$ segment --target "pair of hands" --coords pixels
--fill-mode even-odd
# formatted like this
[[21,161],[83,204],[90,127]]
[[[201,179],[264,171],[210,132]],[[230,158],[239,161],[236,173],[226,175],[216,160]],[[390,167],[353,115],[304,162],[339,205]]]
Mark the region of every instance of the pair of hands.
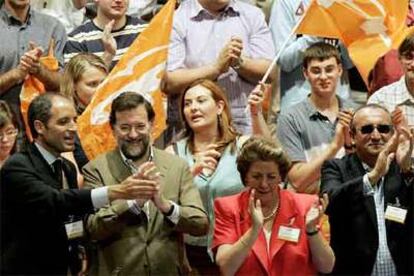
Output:
[[411,156],[413,151],[414,139],[414,129],[410,129],[401,125],[397,125],[394,134],[388,141],[384,148],[379,154],[377,158],[375,166],[372,171],[368,172],[368,177],[372,185],[376,185],[379,180],[388,173],[391,162],[395,159],[397,163],[403,171],[403,172],[407,172],[411,170]]
[[29,51],[25,52],[21,58],[20,59],[19,65],[17,66],[17,70],[19,74],[20,79],[23,81],[28,74],[36,75],[40,73],[41,67],[40,59],[44,52],[42,48],[38,46],[33,42],[29,42]]
[[160,181],[160,174],[155,166],[154,162],[144,162],[139,168],[138,173],[132,175],[127,178],[120,184],[120,188],[124,189],[123,193],[124,195],[123,199],[134,199],[141,208],[147,200],[152,200],[157,208],[163,213],[167,213],[171,207],[171,203],[165,199],[161,192]]
[[243,48],[243,43],[241,39],[241,38],[233,36],[230,40],[222,49],[216,61],[216,66],[220,74],[224,73],[228,71],[230,67],[232,67],[238,64],[241,57],[241,55]]
[[[310,232],[315,230],[319,224],[320,220],[324,214],[329,202],[328,196],[325,192],[322,197],[316,200],[308,211],[305,218],[306,230]],[[258,199],[255,200],[255,189],[251,189],[249,199],[249,206],[248,206],[251,217],[253,229],[257,231],[263,227],[264,219],[260,200]]]
[[352,109],[345,109],[347,110],[340,111],[338,115],[338,122],[336,126],[334,139],[333,139],[332,143],[336,150],[338,150],[344,146],[345,145],[351,145],[352,141],[350,133],[351,127],[351,123],[353,116],[354,113]]

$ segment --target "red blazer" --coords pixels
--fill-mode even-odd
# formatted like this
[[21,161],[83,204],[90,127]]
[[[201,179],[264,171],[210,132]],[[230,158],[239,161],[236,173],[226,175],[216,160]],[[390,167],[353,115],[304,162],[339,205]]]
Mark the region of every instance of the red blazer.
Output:
[[[317,199],[317,195],[298,194],[285,190],[279,190],[280,203],[280,207],[273,226],[270,244],[269,255],[267,252],[266,240],[263,232],[260,233],[251,251],[235,275],[301,275],[316,275],[316,271],[313,265],[307,238],[305,224],[305,217],[312,204]],[[221,244],[234,244],[251,226],[251,220],[248,211],[249,189],[238,194],[219,198],[215,200],[215,224],[213,246],[214,253]],[[299,239],[297,243],[282,240],[278,239],[278,232],[281,225],[292,227],[300,229]]]

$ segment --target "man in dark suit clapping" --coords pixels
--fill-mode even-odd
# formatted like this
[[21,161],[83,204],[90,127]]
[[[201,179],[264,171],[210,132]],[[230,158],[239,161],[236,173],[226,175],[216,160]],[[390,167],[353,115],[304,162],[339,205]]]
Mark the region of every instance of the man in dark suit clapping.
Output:
[[137,197],[136,184],[133,179],[123,185],[117,185],[89,190],[77,190],[76,168],[67,160],[61,157],[61,152],[73,151],[76,129],[76,111],[71,101],[61,95],[46,93],[33,100],[29,107],[28,119],[34,142],[28,146],[26,150],[10,157],[1,170],[0,198],[1,204],[1,275],[15,274],[24,275],[32,274],[43,275],[66,275],[68,271],[69,258],[68,239],[82,234],[83,226],[82,221],[75,221],[71,218],[91,212],[96,208],[100,208],[117,199],[133,199]]
[[329,193],[330,203],[327,210],[331,227],[331,244],[336,257],[336,263],[332,274],[351,275],[413,275],[413,169],[411,155],[413,148],[413,133],[401,126],[393,125],[393,121],[389,112],[384,108],[375,104],[371,104],[358,109],[354,114],[351,125],[351,135],[356,148],[355,153],[346,156],[341,159],[327,161],[322,168],[322,174],[321,193]]

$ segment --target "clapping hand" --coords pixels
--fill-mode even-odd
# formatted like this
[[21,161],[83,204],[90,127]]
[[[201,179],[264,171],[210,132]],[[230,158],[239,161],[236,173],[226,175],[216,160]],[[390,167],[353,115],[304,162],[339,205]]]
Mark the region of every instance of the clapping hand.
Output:
[[414,129],[409,130],[405,127],[400,126],[397,130],[398,136],[398,145],[396,151],[396,155],[395,153],[397,163],[403,171],[409,171],[411,168],[411,157],[413,152],[414,136]]
[[29,42],[29,48],[30,50],[23,54],[23,55],[20,59],[19,68],[24,71],[28,72],[30,74],[37,74],[39,73],[41,64],[40,63],[40,58],[43,54],[43,52],[42,48],[38,46],[33,42]]
[[229,67],[237,63],[238,59],[240,58],[243,47],[243,44],[241,39],[237,37],[232,37],[229,42],[225,45],[221,51],[217,60],[216,65],[221,73],[224,73],[228,71]]
[[220,159],[221,153],[216,150],[217,146],[216,144],[210,144],[205,151],[202,151],[196,154],[195,155],[195,163],[192,169],[192,173],[194,177],[195,176],[203,172],[204,172],[204,174],[210,175],[215,171],[218,161],[219,157]]
[[253,228],[257,231],[261,229],[263,225],[264,221],[264,218],[261,206],[261,203],[259,199],[255,200],[255,189],[251,189],[249,197],[249,212],[251,216],[252,224]]
[[321,218],[324,214],[327,207],[329,203],[328,195],[325,193],[322,198],[320,198],[314,202],[310,209],[309,210],[306,215],[306,230],[309,232],[314,232],[317,227],[319,223]]
[[115,20],[111,20],[110,22],[106,24],[104,29],[103,31],[102,40],[101,38],[104,47],[104,51],[108,54],[110,54],[112,57],[115,56],[117,48],[117,44],[115,40],[112,35],[112,31],[115,23]]

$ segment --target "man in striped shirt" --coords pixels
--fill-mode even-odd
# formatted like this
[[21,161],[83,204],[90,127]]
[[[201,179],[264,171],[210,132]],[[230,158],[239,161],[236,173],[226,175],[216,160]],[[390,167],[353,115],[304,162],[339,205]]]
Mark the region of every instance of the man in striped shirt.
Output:
[[74,56],[82,52],[88,52],[93,53],[103,58],[110,69],[114,67],[122,55],[129,47],[135,39],[148,25],[138,18],[125,15],[129,4],[129,0],[94,0],[97,6],[97,15],[93,20],[89,20],[70,33],[64,52],[65,64]]

